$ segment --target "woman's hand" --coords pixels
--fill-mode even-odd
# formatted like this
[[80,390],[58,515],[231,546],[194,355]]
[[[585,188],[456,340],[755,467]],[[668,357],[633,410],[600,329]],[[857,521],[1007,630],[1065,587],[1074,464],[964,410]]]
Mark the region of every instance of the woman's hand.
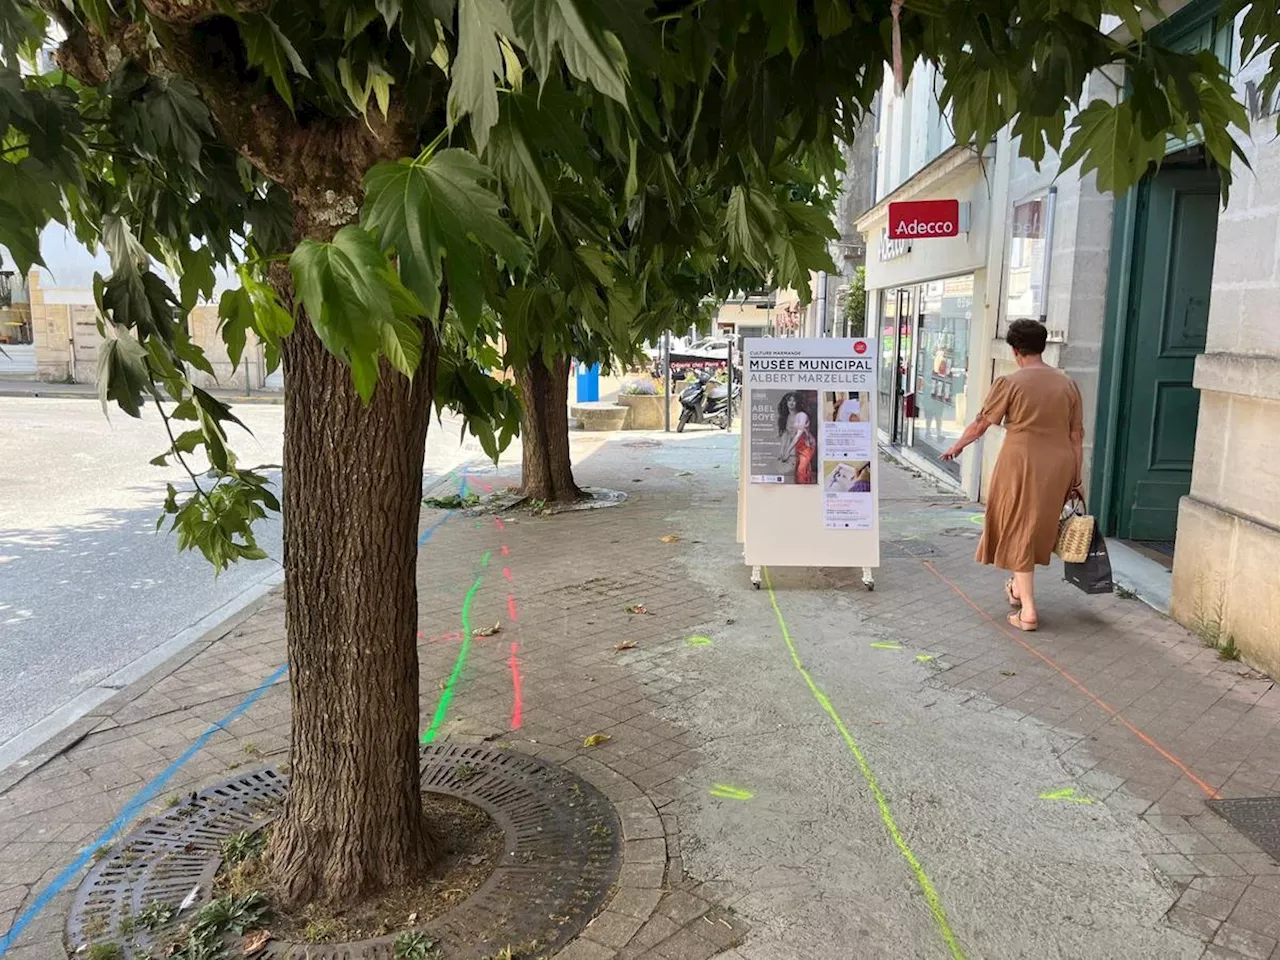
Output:
[[939,456],[941,460],[949,462],[954,460],[960,455],[964,448],[958,444],[956,444]]

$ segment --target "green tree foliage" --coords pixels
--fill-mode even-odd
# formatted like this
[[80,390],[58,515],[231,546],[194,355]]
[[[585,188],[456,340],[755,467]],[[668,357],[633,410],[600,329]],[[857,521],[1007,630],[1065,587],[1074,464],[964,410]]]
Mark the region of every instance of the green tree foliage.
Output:
[[864,265],[859,265],[854,272],[843,307],[843,317],[846,329],[851,336],[867,336],[866,325],[867,306],[866,281],[866,269]]

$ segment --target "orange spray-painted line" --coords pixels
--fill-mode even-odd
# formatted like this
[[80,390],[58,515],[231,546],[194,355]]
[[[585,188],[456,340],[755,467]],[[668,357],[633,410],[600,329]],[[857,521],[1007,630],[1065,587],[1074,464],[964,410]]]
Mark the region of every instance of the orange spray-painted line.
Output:
[[1128,720],[1119,710],[1095,694],[1068,671],[1045,653],[1028,643],[1011,628],[1001,623],[976,604],[959,586],[945,576],[930,561],[922,561],[924,566],[939,579],[946,584],[971,607],[994,627],[1052,668],[1107,714],[1118,721],[1141,742],[1151,748],[1188,778],[1211,799],[1221,799],[1220,792],[1195,774],[1186,763]]

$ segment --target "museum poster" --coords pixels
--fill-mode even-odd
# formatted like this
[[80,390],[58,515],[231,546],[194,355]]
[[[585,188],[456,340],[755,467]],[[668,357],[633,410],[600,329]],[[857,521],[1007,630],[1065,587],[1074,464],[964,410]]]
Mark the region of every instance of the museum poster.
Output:
[[830,339],[776,340],[748,355],[745,376],[749,399],[750,480],[753,484],[820,485],[824,526],[830,529],[870,530],[874,527],[875,500],[872,494],[872,465],[875,449],[875,362],[870,340],[834,338]]

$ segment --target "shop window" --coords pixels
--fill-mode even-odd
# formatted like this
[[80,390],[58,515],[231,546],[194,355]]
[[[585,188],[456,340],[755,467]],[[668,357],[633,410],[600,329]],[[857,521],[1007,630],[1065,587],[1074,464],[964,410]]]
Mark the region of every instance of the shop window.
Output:
[[967,420],[966,400],[974,279],[970,275],[924,285],[914,366],[915,417],[911,434],[911,447],[954,477],[959,478],[958,464],[940,460],[941,454],[952,446],[963,431]]

